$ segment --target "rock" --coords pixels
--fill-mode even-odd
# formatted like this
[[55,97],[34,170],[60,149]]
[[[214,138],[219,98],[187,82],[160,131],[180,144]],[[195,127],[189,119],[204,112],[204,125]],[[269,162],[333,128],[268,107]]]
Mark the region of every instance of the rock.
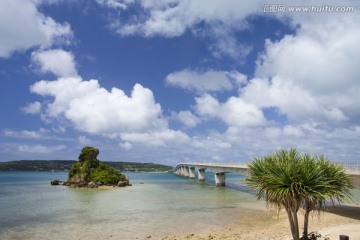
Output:
[[88,185],[88,187],[92,188],[96,188],[99,186],[97,184],[93,182],[89,182]]
[[117,185],[119,187],[123,187],[128,186],[128,182],[126,181],[119,181]]
[[60,180],[56,179],[52,179],[54,180],[51,180],[51,185],[59,185],[60,184]]
[[99,154],[99,150],[93,147],[88,146],[83,148],[78,158],[78,163],[74,164],[69,172],[67,183],[79,187],[97,187],[102,185],[111,186],[118,186],[119,181],[128,182],[125,186],[129,185],[128,178],[118,170],[107,165],[96,158]]

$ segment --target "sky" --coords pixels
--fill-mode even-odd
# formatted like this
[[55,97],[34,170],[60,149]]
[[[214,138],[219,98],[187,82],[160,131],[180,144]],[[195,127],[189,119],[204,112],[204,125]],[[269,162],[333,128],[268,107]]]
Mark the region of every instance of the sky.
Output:
[[77,159],[83,146],[93,146],[100,149],[99,159],[109,161],[150,162],[171,165],[181,162],[247,162],[280,149],[297,148],[301,153],[322,154],[335,161],[358,161],[360,153],[360,1],[344,0],[290,1],[192,0],[0,0],[0,106],[2,110],[0,122],[0,161],[35,159]]

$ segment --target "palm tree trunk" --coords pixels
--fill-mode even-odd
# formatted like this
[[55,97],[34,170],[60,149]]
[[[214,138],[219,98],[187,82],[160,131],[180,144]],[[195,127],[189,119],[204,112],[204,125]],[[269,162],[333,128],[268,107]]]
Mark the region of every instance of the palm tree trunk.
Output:
[[288,217],[290,225],[290,227],[293,239],[296,240],[300,239],[299,238],[299,232],[298,227],[297,216],[296,212],[294,213],[291,208],[289,208],[285,207]]
[[305,207],[304,223],[303,239],[307,239],[308,233],[308,229],[309,217],[310,211],[311,209],[309,205],[310,203],[307,201],[306,200]]
[[294,240],[298,240],[299,238],[299,226],[297,214],[297,206],[295,206],[292,208],[292,212],[294,220],[295,234]]

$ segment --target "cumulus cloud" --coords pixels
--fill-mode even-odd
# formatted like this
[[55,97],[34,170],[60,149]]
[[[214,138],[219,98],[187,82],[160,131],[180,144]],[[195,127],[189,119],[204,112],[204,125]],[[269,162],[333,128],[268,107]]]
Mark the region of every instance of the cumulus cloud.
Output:
[[196,126],[201,123],[201,121],[198,117],[191,113],[191,111],[181,111],[177,113],[173,112],[171,118],[178,121],[182,123],[187,127],[191,128]]
[[110,92],[100,86],[97,80],[84,81],[79,78],[61,78],[55,81],[39,81],[31,86],[31,92],[44,96],[50,96],[54,98],[53,102],[49,103],[46,107],[46,117],[56,118],[63,117],[70,121],[77,129],[88,133],[97,134],[101,134],[109,136],[119,136],[120,133],[127,132],[142,131],[150,129],[161,129],[167,127],[167,122],[162,116],[161,106],[155,100],[152,91],[136,83],[130,97],[121,90],[117,88],[113,88]]
[[259,77],[251,79],[248,85],[241,90],[242,99],[261,108],[268,107],[276,107],[292,121],[303,121],[307,119],[313,119],[319,121],[345,122],[351,120],[359,119],[360,113],[358,106],[360,86],[360,74],[356,63],[360,61],[360,48],[355,39],[360,39],[360,29],[356,23],[360,18],[356,15],[339,16],[340,19],[328,19],[314,23],[302,25],[295,35],[289,35],[276,42],[267,41],[265,51],[261,56],[258,62],[255,75]]
[[241,98],[247,102],[253,104],[262,109],[267,108],[275,107],[279,109],[279,113],[287,116],[289,120],[296,122],[301,122],[307,119],[316,119],[320,120],[324,118],[337,121],[347,120],[342,111],[330,105],[324,105],[318,100],[316,95],[311,94],[307,89],[291,81],[291,79],[284,79],[276,76],[271,79],[252,79],[248,85],[241,89]]
[[129,18],[123,18],[121,14],[115,14],[110,23],[112,29],[122,36],[137,35],[148,37],[161,36],[170,38],[179,36],[189,31],[198,36],[209,38],[211,42],[208,47],[215,57],[222,57],[224,56],[236,59],[242,59],[248,55],[252,48],[238,40],[233,31],[246,28],[246,17],[260,9],[260,4],[256,1],[243,2],[232,0],[227,0],[223,1],[217,0],[211,2],[198,0],[142,1],[98,0],[97,2],[102,6],[111,8],[117,11],[131,11],[131,7],[136,8],[138,14]]
[[[297,147],[302,151],[325,154],[340,159],[349,159],[360,154],[358,147],[360,132],[359,124],[360,110],[358,106],[360,89],[357,65],[360,55],[359,46],[356,41],[360,39],[358,14],[329,14],[287,13],[277,14],[287,25],[289,18],[294,27],[295,34],[286,36],[280,40],[267,40],[256,65],[254,76],[250,78],[236,71],[196,71],[187,69],[171,73],[166,78],[166,84],[196,92],[194,113],[185,110],[173,114],[171,119],[177,119],[190,128],[209,119],[221,120],[228,128],[222,133],[210,128],[205,135],[190,137],[183,132],[169,129],[160,105],[156,102],[151,90],[137,84],[129,96],[120,89],[114,88],[109,91],[100,86],[97,80],[82,80],[76,73],[74,59],[71,53],[60,51],[63,56],[63,69],[50,62],[55,55],[55,50],[35,52],[33,58],[43,72],[52,72],[60,78],[54,81],[39,81],[31,86],[31,91],[47,98],[41,103],[34,103],[27,106],[28,113],[37,113],[43,109],[43,118],[65,120],[79,130],[87,133],[115,137],[116,147],[146,151],[157,161],[178,161],[180,151],[181,159],[198,160],[250,161],[251,157],[270,153],[279,148]],[[245,18],[260,10],[259,2],[253,1],[245,4],[238,1],[145,1],[97,0],[98,4],[120,11],[126,11],[133,7],[140,8],[140,14],[124,21],[122,14],[116,15],[119,19],[114,19],[112,28],[123,36],[133,35],[175,37],[190,31],[198,37],[210,38],[210,51],[217,57],[243,58],[252,50],[251,46],[243,45],[241,38],[235,38],[234,32],[247,28]],[[64,27],[59,36],[68,36],[65,26],[39,14],[35,8],[35,14],[48,28],[38,28],[43,40],[39,40],[14,47],[3,45],[2,56],[9,55],[13,51],[31,46],[46,46],[55,41],[53,29]],[[238,95],[222,100],[216,98],[215,91],[231,91],[235,87],[239,87]],[[21,145],[18,150],[45,152],[43,145]],[[6,136],[36,137],[36,132],[15,132],[7,131]],[[273,120],[267,112],[269,108],[286,118]],[[80,137],[77,142],[87,142],[87,137]],[[129,154],[140,155],[138,151],[125,151]],[[44,53],[52,53],[47,58]],[[46,60],[38,60],[40,55]]]
[[136,2],[138,6],[142,11],[140,11],[143,17],[138,17],[133,19],[133,22],[123,23],[117,25],[117,32],[124,35],[141,34],[139,35],[149,36],[160,35],[168,37],[172,37],[181,35],[187,30],[202,22],[209,24],[216,22],[227,23],[227,24],[236,25],[244,19],[249,14],[259,9],[259,3],[254,1],[246,3],[232,0],[222,1],[209,1],[175,0],[169,1],[97,1],[104,6],[110,6],[109,2],[116,2],[116,5],[121,5],[123,10]]
[[168,74],[166,78],[166,82],[168,85],[181,87],[182,88],[200,93],[208,92],[223,91],[233,90],[233,83],[238,84],[236,85],[246,82],[244,75],[236,71],[217,71],[213,70],[203,71],[194,71],[187,69],[182,70]]
[[[287,24],[291,25],[294,29],[299,25],[311,24],[326,19],[333,19],[335,22],[343,13],[329,12],[313,12],[299,11],[295,13],[289,10],[289,7],[296,6],[310,7],[335,6],[346,6],[347,4],[328,0],[308,1],[294,0],[290,3],[287,1],[253,1],[219,0],[208,1],[196,0],[134,1],[136,0],[96,0],[100,5],[115,10],[117,14],[111,19],[110,27],[123,36],[134,35],[139,35],[147,37],[161,36],[166,37],[176,37],[184,34],[185,32],[190,31],[197,36],[204,37],[211,40],[208,47],[215,57],[228,57],[242,61],[252,51],[252,46],[244,43],[236,33],[249,27],[249,16],[264,15],[264,6],[277,5],[281,4],[286,7],[286,11],[275,14],[265,13],[268,17],[275,17]],[[360,5],[355,1],[351,1],[350,6],[356,8]],[[131,12],[131,14],[120,14],[124,11]],[[137,11],[132,11],[133,7]],[[317,30],[313,33],[317,34]]]
[[356,160],[356,156],[360,153],[357,146],[359,141],[360,134],[357,127],[353,127],[329,129],[325,129],[314,122],[310,122],[297,125],[273,126],[247,128],[241,127],[229,127],[225,133],[220,136],[234,146],[229,152],[223,152],[222,156],[232,159],[237,158],[248,163],[254,156],[263,156],[267,154],[271,154],[274,150],[279,149],[295,147],[300,151],[315,154],[323,154],[327,156],[332,160],[341,160],[345,161]]
[[12,52],[25,50],[34,47],[48,47],[56,43],[67,43],[72,36],[72,32],[69,24],[66,23],[62,24],[56,22],[51,18],[44,15],[38,11],[37,7],[33,1],[25,0],[5,0],[0,2],[0,57],[9,57]]
[[132,148],[132,144],[129,142],[122,142],[124,143],[120,143],[119,146],[124,149],[127,150],[133,149]]
[[189,141],[189,137],[184,133],[180,131],[177,131],[169,129],[165,129],[165,130],[153,132],[143,132],[125,133],[121,134],[121,138],[125,141],[134,143],[138,143],[143,144],[149,146],[159,147],[172,146],[168,144],[171,144],[175,143],[178,144],[183,144],[188,142]]
[[246,127],[254,126],[258,126],[265,125],[266,121],[265,117],[263,113],[256,105],[248,103],[237,97],[230,97],[225,103],[221,103],[214,97],[208,94],[205,94],[200,97],[196,97],[196,105],[195,107],[197,112],[200,116],[212,118],[216,118],[221,120],[230,126],[248,126]]
[[30,103],[26,105],[26,106],[22,108],[22,111],[29,114],[36,114],[41,112],[41,103],[37,101],[36,102]]
[[209,136],[205,137],[200,137],[202,138],[197,137],[193,138],[192,141],[192,146],[199,149],[204,149],[208,151],[217,152],[220,150],[230,149],[232,147],[231,143],[228,142],[221,139],[222,138],[217,138],[212,136]]
[[46,73],[52,73],[59,77],[66,77],[77,76],[77,74],[74,57],[72,53],[65,51],[61,49],[53,49],[55,50],[38,51],[32,53],[32,61],[39,66],[41,72]]

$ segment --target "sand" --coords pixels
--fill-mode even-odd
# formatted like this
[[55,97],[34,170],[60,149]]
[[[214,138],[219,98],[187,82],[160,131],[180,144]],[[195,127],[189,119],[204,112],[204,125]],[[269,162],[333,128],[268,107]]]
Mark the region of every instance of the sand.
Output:
[[[201,234],[195,233],[190,233],[179,236],[167,237],[161,238],[164,240],[203,240],[218,239],[235,240],[239,239],[254,240],[268,240],[272,239],[281,240],[288,240],[292,239],[288,221],[286,214],[283,210],[278,213],[275,209],[271,209],[261,214],[251,215],[244,216],[237,222],[229,226],[224,227],[220,230]],[[360,206],[339,206],[335,207],[329,207],[323,212],[317,213],[313,213],[310,219],[309,232],[315,231],[322,236],[321,240],[327,237],[331,240],[339,240],[339,235],[348,235],[350,240],[360,240]],[[302,231],[303,218],[301,212],[298,213],[301,233]]]

